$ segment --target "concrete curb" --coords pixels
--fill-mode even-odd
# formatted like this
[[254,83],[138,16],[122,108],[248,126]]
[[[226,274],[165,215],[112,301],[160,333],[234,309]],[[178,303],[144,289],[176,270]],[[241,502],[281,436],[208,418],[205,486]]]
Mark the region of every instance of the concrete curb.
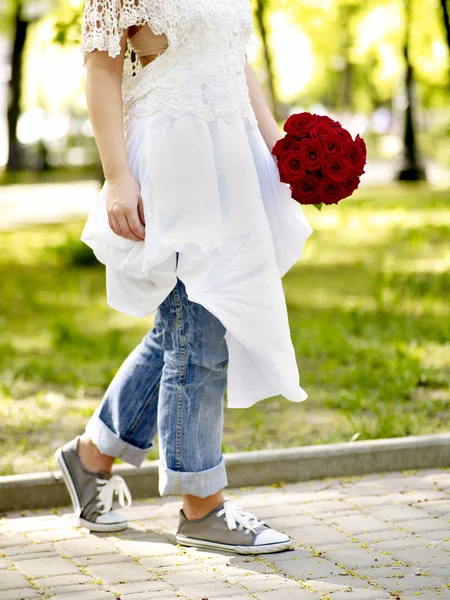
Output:
[[[440,434],[299,447],[224,454],[227,471],[229,487],[268,485],[279,482],[293,482],[330,477],[361,475],[370,473],[441,467],[450,467],[450,433]],[[70,500],[59,471],[34,474],[0,477],[0,512],[14,510],[56,507],[69,504]],[[115,467],[114,472],[125,477],[133,497],[159,497],[158,484],[158,461],[146,461],[140,469],[122,464]]]

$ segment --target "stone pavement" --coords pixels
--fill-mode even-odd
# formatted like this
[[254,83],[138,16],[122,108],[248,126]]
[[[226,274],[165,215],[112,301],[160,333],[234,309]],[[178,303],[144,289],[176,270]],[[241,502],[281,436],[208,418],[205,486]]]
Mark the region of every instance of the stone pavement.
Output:
[[181,498],[173,496],[137,501],[124,511],[130,520],[130,528],[116,535],[90,534],[84,529],[77,528],[68,508],[30,513],[23,515],[10,513],[0,520],[0,600],[28,600],[53,598],[57,600],[98,600],[120,598],[124,600],[176,600],[180,598],[195,600],[240,600],[247,598],[262,600],[449,600],[450,594],[450,470],[436,469],[426,471],[393,473],[254,488],[228,489],[225,494],[269,524],[289,534],[295,541],[295,550],[254,557],[186,548],[174,544]]

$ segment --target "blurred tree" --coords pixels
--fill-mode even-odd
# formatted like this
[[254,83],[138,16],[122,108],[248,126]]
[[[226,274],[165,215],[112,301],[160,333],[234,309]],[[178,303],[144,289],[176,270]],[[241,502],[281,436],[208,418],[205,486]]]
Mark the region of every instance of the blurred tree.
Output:
[[272,60],[272,55],[268,39],[268,34],[266,21],[268,13],[270,9],[270,0],[256,0],[256,4],[254,12],[256,22],[260,33],[266,72],[267,74],[267,85],[268,89],[267,96],[267,100],[274,114],[275,118],[278,118],[277,111],[277,105],[276,90],[274,80],[274,72]]
[[23,164],[23,149],[19,143],[17,137],[17,126],[20,114],[20,105],[22,90],[22,76],[23,54],[25,46],[29,21],[22,16],[23,11],[22,2],[17,2],[15,6],[14,15],[14,39],[11,57],[11,77],[8,86],[8,103],[7,113],[8,135],[8,160],[6,166],[7,170],[16,170],[21,168]]
[[441,4],[444,24],[446,35],[447,44],[450,52],[450,20],[449,11],[448,7],[447,0],[440,0]]
[[11,66],[11,77],[8,84],[7,119],[8,131],[8,157],[6,170],[16,170],[24,167],[24,151],[17,138],[17,127],[21,111],[21,102],[23,78],[23,58],[30,24],[36,21],[51,8],[51,4],[45,0],[13,0],[10,6],[10,12],[9,16],[11,20],[13,42],[10,62]]
[[420,157],[419,149],[416,141],[415,102],[415,98],[414,72],[410,56],[411,32],[411,18],[412,0],[404,0],[405,4],[405,27],[404,44],[403,48],[405,63],[405,90],[407,103],[405,114],[402,165],[396,177],[398,180],[411,181],[421,181],[426,180],[426,173]]

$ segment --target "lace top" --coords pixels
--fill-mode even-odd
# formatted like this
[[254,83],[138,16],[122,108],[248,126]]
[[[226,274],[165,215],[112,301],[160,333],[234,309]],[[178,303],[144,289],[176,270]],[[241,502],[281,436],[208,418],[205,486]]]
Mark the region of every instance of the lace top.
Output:
[[85,64],[87,53],[96,49],[106,51],[112,58],[120,54],[120,40],[126,29],[133,25],[139,26],[148,25],[155,35],[166,34],[169,48],[144,67],[140,66],[128,40],[123,79],[123,96],[125,116],[145,117],[158,109],[176,118],[189,112],[209,121],[221,116],[229,122],[245,115],[255,127],[257,123],[250,101],[245,73],[246,47],[253,29],[252,14],[249,0],[137,0],[86,0],[82,32],[82,51]]

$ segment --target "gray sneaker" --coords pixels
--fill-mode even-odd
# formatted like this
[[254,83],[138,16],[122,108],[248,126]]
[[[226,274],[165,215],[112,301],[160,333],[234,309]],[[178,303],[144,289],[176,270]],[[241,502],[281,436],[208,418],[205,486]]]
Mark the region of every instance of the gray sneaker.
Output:
[[131,505],[131,495],[127,486],[122,477],[101,471],[97,472],[87,471],[82,464],[78,452],[79,435],[76,438],[57,450],[55,454],[57,460],[70,495],[75,512],[79,519],[79,524],[95,532],[113,532],[125,529],[128,524],[126,518],[119,514],[111,511],[114,493],[118,495],[119,504],[123,507]]
[[181,545],[211,548],[215,549],[226,550],[240,554],[257,554],[277,552],[293,548],[293,542],[287,535],[272,529],[250,513],[245,511],[233,501],[227,499],[216,508],[200,519],[188,520],[181,508],[179,514],[179,525],[175,540]]

